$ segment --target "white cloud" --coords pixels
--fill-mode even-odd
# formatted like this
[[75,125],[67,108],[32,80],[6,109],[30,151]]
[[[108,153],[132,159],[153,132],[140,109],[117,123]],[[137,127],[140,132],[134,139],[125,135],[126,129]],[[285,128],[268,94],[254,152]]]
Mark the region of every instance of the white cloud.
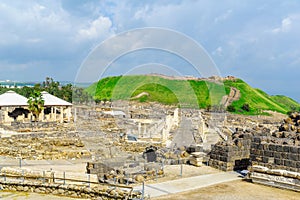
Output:
[[146,6],[135,12],[134,16],[134,20],[135,19],[137,20],[146,18],[149,11],[149,7],[147,4]]
[[228,10],[223,14],[219,16],[217,16],[214,20],[215,24],[216,23],[224,21],[229,18],[232,12],[232,10],[230,9]]
[[88,27],[80,29],[78,32],[77,39],[82,40],[96,39],[100,37],[103,38],[105,38],[111,35],[112,33],[112,24],[111,20],[107,17],[100,16],[100,17],[90,23]]
[[31,43],[37,43],[42,42],[42,39],[40,38],[30,38],[26,39],[26,42]]
[[284,18],[281,22],[281,26],[276,28],[272,30],[273,33],[288,32],[290,30],[292,23],[292,19],[289,17]]
[[211,53],[214,55],[223,56],[223,48],[220,46]]

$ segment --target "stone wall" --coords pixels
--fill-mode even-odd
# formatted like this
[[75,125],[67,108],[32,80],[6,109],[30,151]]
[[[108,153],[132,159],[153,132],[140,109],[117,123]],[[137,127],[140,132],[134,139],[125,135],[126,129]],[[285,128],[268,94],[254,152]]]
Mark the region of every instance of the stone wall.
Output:
[[225,171],[230,171],[240,169],[245,169],[249,166],[250,150],[251,142],[252,138],[252,134],[249,133],[249,131],[243,132],[239,129],[237,129],[235,133],[232,135],[228,141],[218,142],[217,144],[213,145],[210,153],[209,166]]
[[279,139],[272,137],[261,137],[257,136],[259,137],[254,137],[251,146],[251,160],[254,165],[259,165],[267,167],[271,169],[278,169],[287,170],[295,172],[300,172],[300,146],[291,145],[289,144],[284,144],[277,141],[284,140],[284,138]]
[[129,189],[125,190],[117,187],[99,186],[88,186],[70,185],[72,184],[66,185],[53,183],[49,183],[43,184],[39,182],[34,182],[6,181],[0,180],[0,189],[4,191],[32,192],[44,194],[49,194],[53,195],[66,196],[78,198],[97,199],[115,200],[140,198],[141,196],[140,192],[133,192]]

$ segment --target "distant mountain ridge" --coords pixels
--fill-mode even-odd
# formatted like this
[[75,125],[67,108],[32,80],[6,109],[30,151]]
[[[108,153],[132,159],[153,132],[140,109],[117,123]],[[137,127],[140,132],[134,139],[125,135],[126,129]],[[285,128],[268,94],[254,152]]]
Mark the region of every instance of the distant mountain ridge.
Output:
[[[230,106],[231,112],[247,114],[261,114],[263,111],[268,110],[274,111],[282,113],[286,113],[292,110],[300,110],[300,104],[291,98],[281,95],[271,96],[259,89],[253,88],[241,79],[231,76],[223,78],[218,76],[207,78],[183,77],[174,77],[157,74],[150,74],[148,75],[116,76],[104,78],[89,86],[86,90],[96,101],[107,100],[136,100],[142,102],[158,102],[164,104],[181,106],[186,107],[195,107],[208,109],[218,107],[220,108],[225,105],[221,105],[221,101],[228,102],[223,98],[229,95],[234,87],[234,93],[238,92],[239,97],[235,96],[229,104],[225,106]],[[246,103],[249,109],[245,109]],[[140,94],[149,94],[147,95],[138,95]]]

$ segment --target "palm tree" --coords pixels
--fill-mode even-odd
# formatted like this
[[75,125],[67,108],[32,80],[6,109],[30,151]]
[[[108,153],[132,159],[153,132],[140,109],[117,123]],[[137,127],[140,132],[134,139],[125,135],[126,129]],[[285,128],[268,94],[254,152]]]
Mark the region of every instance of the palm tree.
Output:
[[35,119],[35,121],[38,121],[40,113],[43,111],[44,107],[44,101],[43,99],[40,91],[34,90],[32,94],[30,96],[27,103],[29,104],[29,111],[34,115]]

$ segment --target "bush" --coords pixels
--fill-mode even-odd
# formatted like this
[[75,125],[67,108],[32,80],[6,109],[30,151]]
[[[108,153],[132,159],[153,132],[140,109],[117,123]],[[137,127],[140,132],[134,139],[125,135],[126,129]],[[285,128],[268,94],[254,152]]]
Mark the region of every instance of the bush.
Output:
[[245,103],[244,105],[243,103],[242,109],[245,111],[249,112],[251,110],[249,104]]
[[233,105],[229,105],[227,108],[227,111],[230,112],[235,112],[236,110],[234,106]]

